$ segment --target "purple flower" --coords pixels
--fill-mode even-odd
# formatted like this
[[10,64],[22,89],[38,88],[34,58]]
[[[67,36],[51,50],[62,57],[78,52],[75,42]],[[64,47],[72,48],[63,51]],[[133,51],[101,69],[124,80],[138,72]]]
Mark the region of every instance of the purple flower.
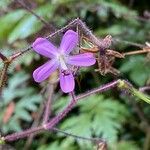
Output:
[[74,78],[72,72],[70,68],[71,65],[76,66],[90,66],[94,64],[95,64],[96,61],[92,53],[87,53],[75,55],[69,55],[72,50],[77,46],[78,40],[78,34],[75,32],[71,30],[68,30],[64,35],[63,37],[59,48],[55,47],[51,42],[44,38],[37,38],[33,44],[32,46],[34,50],[35,51],[40,54],[48,58],[50,58],[50,60],[48,61],[43,65],[36,69],[33,73],[33,77],[36,82],[41,82],[49,77],[53,71],[54,72],[57,69],[59,69],[60,75],[60,86],[63,92],[67,93],[73,91],[75,86],[75,83]]

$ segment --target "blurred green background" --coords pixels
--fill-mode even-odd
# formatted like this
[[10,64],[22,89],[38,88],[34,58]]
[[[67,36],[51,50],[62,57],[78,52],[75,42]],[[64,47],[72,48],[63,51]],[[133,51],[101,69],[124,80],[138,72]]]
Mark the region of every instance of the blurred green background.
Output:
[[[150,150],[150,126],[145,127],[146,122],[150,122],[150,106],[146,103],[137,100],[133,97],[126,95],[124,91],[119,91],[115,88],[102,94],[97,94],[89,97],[85,100],[80,102],[65,119],[59,123],[58,127],[65,131],[79,136],[90,137],[98,137],[106,140],[110,150]],[[150,4],[148,0],[24,0],[24,4],[46,20],[50,24],[57,29],[63,27],[69,22],[78,17],[87,24],[87,25],[94,33],[98,37],[102,38],[109,34],[118,39],[144,44],[150,40]],[[3,96],[0,105],[0,133],[4,135],[26,129],[32,126],[37,118],[42,104],[44,100],[43,95],[46,97],[47,93],[41,95],[40,91],[46,86],[45,82],[40,85],[34,82],[32,76],[32,71],[45,61],[44,58],[31,51],[18,58],[9,68],[8,73],[8,80],[6,86],[3,91]],[[53,32],[53,29],[46,28],[37,18],[21,6],[18,2],[11,0],[0,0],[0,51],[7,56],[30,45],[38,36],[46,36]],[[125,59],[116,59],[114,64],[115,68],[121,71],[121,76],[116,76],[109,74],[102,76],[98,73],[94,71],[94,67],[86,69],[81,69],[77,78],[79,82],[76,85],[76,95],[114,80],[120,78],[129,80],[137,88],[150,84],[150,56],[144,54],[126,57]],[[71,137],[67,137],[60,133],[48,132],[48,131],[36,136],[30,144],[26,139],[22,139],[4,146],[0,148],[5,149],[9,147],[19,150],[23,148],[27,150],[89,150],[96,149],[96,145],[88,141],[81,140],[77,140]],[[58,85],[55,91],[52,107],[52,116],[64,108],[68,101],[68,96],[61,93]],[[113,42],[111,48],[121,52],[138,50],[139,48],[123,42]],[[1,59],[0,61],[0,69],[3,65]],[[141,114],[144,119],[139,118]]]

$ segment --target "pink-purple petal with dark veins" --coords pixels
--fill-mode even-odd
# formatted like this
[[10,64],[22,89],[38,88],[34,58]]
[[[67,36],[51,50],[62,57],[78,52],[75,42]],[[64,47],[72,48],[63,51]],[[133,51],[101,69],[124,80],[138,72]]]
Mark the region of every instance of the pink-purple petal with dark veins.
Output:
[[57,47],[54,46],[51,42],[44,38],[37,38],[33,44],[32,43],[33,50],[42,55],[48,58],[52,58],[56,56],[58,53]]
[[43,65],[36,69],[33,73],[33,77],[36,82],[41,82],[48,78],[51,74],[53,72],[57,69],[59,64],[54,60],[51,60],[47,62]]
[[60,86],[63,92],[66,93],[72,92],[74,90],[75,84],[74,78],[72,73],[71,73],[67,75],[64,75],[61,71],[60,76]]
[[72,55],[74,56],[69,56],[67,63],[71,65],[78,66],[90,66],[94,64],[95,64],[96,61],[94,55],[91,53],[82,53],[84,54]]
[[68,30],[64,35],[61,42],[60,46],[59,50],[60,48],[60,51],[65,52],[63,53],[68,54],[77,46],[78,40],[78,34],[72,30]]

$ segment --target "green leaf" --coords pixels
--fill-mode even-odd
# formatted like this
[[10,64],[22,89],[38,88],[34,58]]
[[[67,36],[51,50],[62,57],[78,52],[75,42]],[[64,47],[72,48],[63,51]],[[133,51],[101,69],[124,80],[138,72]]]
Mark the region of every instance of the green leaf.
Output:
[[[8,41],[9,43],[13,43],[15,41],[19,39],[23,39],[28,37],[29,36],[37,32],[43,27],[43,23],[41,23],[41,21],[37,19],[34,15],[27,15],[27,16],[20,20],[20,21],[17,25],[9,35]],[[51,19],[49,18],[53,17],[52,11],[53,13],[54,6],[49,4],[45,4],[47,5],[42,6],[35,10],[35,14],[36,13],[46,19]]]
[[69,140],[65,140],[60,143],[57,141],[55,141],[53,142],[48,145],[44,145],[40,146],[37,150],[61,150],[59,149],[64,150],[76,150],[75,145],[74,147],[73,142],[70,142],[68,143]]
[[11,31],[15,26],[17,23],[26,13],[24,10],[19,9],[17,10],[16,10],[1,17],[0,18],[0,40],[3,40],[3,38],[6,38]]
[[3,134],[4,132],[5,134],[11,131],[18,132],[22,130],[21,127],[19,120],[15,117],[17,116],[13,116],[9,122],[3,126],[2,127]]
[[127,57],[123,64],[120,68],[120,71],[124,73],[128,73],[131,80],[135,82],[138,86],[144,86],[146,81],[147,81],[150,76],[149,62],[147,62],[145,61],[145,57],[141,56],[132,56],[128,58]]
[[15,112],[16,117],[20,118],[25,121],[30,122],[32,119],[29,113],[29,111],[28,113],[25,109],[21,108],[17,108],[19,107],[16,105]]
[[18,101],[18,107],[24,108],[31,111],[36,111],[37,110],[37,106],[36,105],[40,103],[42,98],[41,96],[37,94],[38,95],[27,96],[23,97],[20,101],[19,103]]
[[101,0],[103,1],[99,1],[99,5],[100,4],[107,8],[108,10],[108,8],[111,9],[116,17],[119,18],[123,16],[128,15],[127,17],[131,16],[132,18],[136,16],[137,16],[137,12],[133,10],[131,10],[127,7],[123,5],[118,1],[107,1]]
[[5,10],[11,2],[10,0],[0,0],[0,9],[4,9]]
[[[7,124],[6,124],[2,127],[2,131],[5,133],[9,132],[10,131],[20,131],[21,129],[21,121],[23,120],[27,122],[31,122],[32,121],[31,112],[36,112],[40,103],[41,103],[42,98],[41,95],[37,94],[33,87],[27,87],[27,83],[26,83],[29,78],[29,76],[23,71],[21,71],[17,73],[13,75],[12,75],[8,81],[8,87],[5,88],[3,92],[3,97],[2,103],[0,107],[2,108],[7,106],[10,102],[10,101],[14,101],[15,107],[13,114]],[[4,110],[3,113],[4,115]],[[0,117],[2,118],[1,115]],[[19,102],[18,100],[19,98]]]
[[113,145],[111,145],[111,150],[115,150],[113,149],[118,150],[140,150],[140,148],[134,143],[136,142],[128,141],[122,141],[120,142],[119,142]]
[[126,29],[127,28],[119,24],[114,24],[116,25],[113,25],[108,28],[102,28],[97,30],[96,33],[100,35],[107,35],[109,33],[111,35],[115,35],[115,36],[123,33]]
[[[121,104],[117,101],[113,99],[105,98],[104,97],[104,96],[95,95],[87,98],[78,103],[78,107],[80,107],[80,111],[78,115],[79,116],[73,116],[68,118],[61,124],[61,128],[66,131],[72,133],[76,135],[87,137],[92,137],[93,134],[97,136],[97,137],[101,137],[105,139],[109,142],[114,142],[117,140],[119,131],[121,129],[121,125],[124,121],[125,123],[126,118],[128,115],[128,111],[123,104]],[[77,142],[83,146],[85,143],[85,141],[79,141]]]
[[10,101],[19,96],[23,95],[26,91],[19,88],[25,84],[22,83],[25,83],[29,77],[29,75],[28,75],[23,71],[21,72],[19,72],[15,74],[10,78],[8,82],[8,85],[5,89],[4,87],[3,94],[3,99],[4,99],[3,101],[4,105],[7,105]]

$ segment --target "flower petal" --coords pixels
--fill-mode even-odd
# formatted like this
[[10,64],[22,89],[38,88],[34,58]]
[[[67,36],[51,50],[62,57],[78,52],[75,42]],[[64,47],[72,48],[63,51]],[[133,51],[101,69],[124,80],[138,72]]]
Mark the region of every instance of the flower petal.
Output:
[[94,64],[95,64],[96,60],[93,54],[91,53],[85,53],[81,54],[72,56],[69,56],[67,63],[71,65],[78,66],[90,66]]
[[74,90],[75,84],[74,78],[72,73],[71,73],[67,75],[64,75],[61,71],[60,76],[60,86],[62,90],[64,93],[68,93]]
[[60,46],[60,50],[65,53],[68,54],[77,46],[78,40],[78,34],[72,30],[68,30],[64,35],[61,42]]
[[51,42],[44,38],[37,38],[33,44],[32,43],[33,50],[42,55],[49,58],[53,58],[58,53],[57,50],[57,49]]
[[36,82],[41,82],[49,77],[51,73],[55,71],[58,67],[58,65],[56,61],[54,60],[50,60],[52,61],[49,61],[35,70],[33,73],[33,77]]

